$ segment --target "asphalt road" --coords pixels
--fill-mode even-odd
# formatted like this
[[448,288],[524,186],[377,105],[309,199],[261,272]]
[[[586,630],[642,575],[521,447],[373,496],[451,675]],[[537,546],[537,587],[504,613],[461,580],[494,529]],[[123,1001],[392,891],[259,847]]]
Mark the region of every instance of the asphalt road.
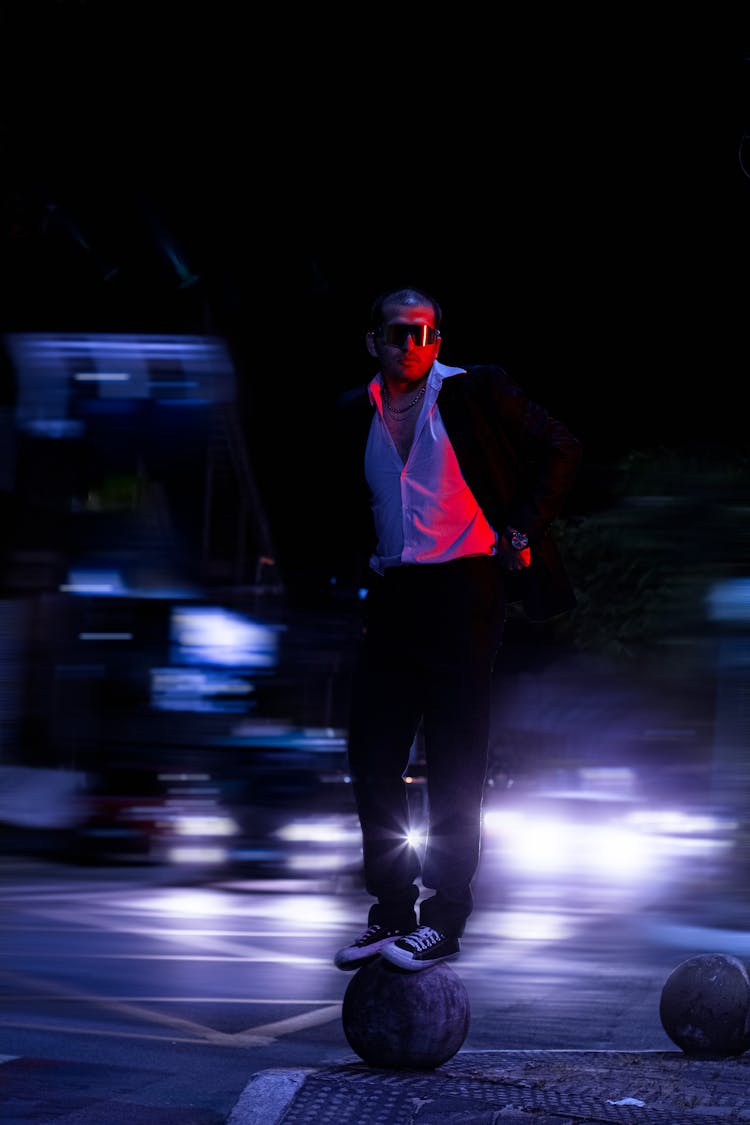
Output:
[[[7,857],[2,862],[2,919],[0,1056],[34,1060],[29,1079],[38,1101],[61,1063],[101,1068],[120,1095],[163,1110],[191,1105],[202,1123],[224,1122],[253,1075],[271,1068],[310,1068],[358,1062],[342,1031],[341,1004],[350,976],[333,968],[330,956],[364,920],[367,900],[357,884],[187,881],[170,868],[81,868]],[[495,903],[490,888],[480,886],[477,905],[456,970],[468,988],[472,1022],[460,1056],[491,1051],[675,1051],[657,1015],[659,999],[667,975],[683,959],[718,942],[725,953],[750,953],[750,941],[739,931],[707,930],[705,912],[684,890],[678,903],[594,887],[518,886]]]

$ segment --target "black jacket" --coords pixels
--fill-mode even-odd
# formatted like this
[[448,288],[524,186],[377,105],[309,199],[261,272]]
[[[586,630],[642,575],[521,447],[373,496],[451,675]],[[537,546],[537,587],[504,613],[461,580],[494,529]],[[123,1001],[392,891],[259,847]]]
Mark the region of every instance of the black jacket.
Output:
[[[529,619],[544,621],[574,607],[575,595],[549,527],[562,510],[578,472],[582,457],[581,444],[565,425],[528,397],[500,366],[482,365],[444,379],[438,398],[439,410],[465,479],[493,528],[500,533],[509,525],[528,534],[531,551],[531,566],[518,575],[506,575],[510,601],[520,601]],[[364,469],[365,448],[374,410],[365,385],[345,393],[339,401],[338,435],[333,451],[338,500],[333,516],[335,556],[342,580],[367,585],[367,566],[377,543]]]

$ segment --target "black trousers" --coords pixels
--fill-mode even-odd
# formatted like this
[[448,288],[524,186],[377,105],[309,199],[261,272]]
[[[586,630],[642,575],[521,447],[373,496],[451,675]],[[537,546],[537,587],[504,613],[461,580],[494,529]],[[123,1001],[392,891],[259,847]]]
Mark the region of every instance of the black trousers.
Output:
[[[376,899],[368,920],[412,929],[416,923],[417,879],[436,893],[421,903],[419,922],[461,936],[473,905],[471,885],[480,857],[482,802],[487,771],[492,667],[501,642],[505,611],[504,579],[495,558],[474,556],[446,563],[396,567],[375,578],[365,603],[366,617],[352,687],[348,750],[355,799],[362,831],[366,891]],[[420,720],[423,724],[429,816],[429,827],[422,866],[416,851],[405,841],[408,813],[405,773]]]

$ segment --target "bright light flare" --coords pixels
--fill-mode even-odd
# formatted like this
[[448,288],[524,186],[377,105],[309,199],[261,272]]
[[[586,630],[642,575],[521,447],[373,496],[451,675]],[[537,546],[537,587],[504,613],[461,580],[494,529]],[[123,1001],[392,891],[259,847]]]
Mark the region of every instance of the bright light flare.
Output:
[[177,865],[183,864],[196,865],[219,865],[225,863],[227,859],[227,850],[219,846],[190,845],[171,846],[167,851],[167,860]]
[[637,832],[615,824],[588,824],[570,821],[559,815],[550,816],[516,811],[506,814],[496,812],[485,815],[484,826],[486,835],[497,837],[514,871],[533,876],[569,876],[578,880],[593,876],[629,881],[641,875],[647,860],[645,839]]
[[212,836],[223,837],[236,835],[239,831],[239,826],[233,818],[225,815],[178,815],[174,827],[175,833],[181,836],[202,837]]
[[302,820],[291,822],[278,829],[273,835],[278,839],[292,843],[337,844],[349,844],[360,841],[360,832],[358,824],[346,822],[339,818],[330,818],[314,820]]
[[629,883],[651,879],[662,871],[664,864],[677,858],[711,857],[734,846],[732,839],[737,824],[705,814],[697,815],[678,811],[628,810],[617,817],[600,820],[573,819],[556,810],[552,813],[516,808],[504,810],[485,810],[483,823],[485,839],[490,847],[495,841],[514,872],[534,877],[553,876],[582,881],[589,879]]

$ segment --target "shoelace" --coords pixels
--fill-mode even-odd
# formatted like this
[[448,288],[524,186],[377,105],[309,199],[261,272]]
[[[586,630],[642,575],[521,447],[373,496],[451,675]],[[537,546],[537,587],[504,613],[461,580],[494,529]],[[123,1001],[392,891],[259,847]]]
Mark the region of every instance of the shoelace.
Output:
[[420,926],[413,934],[409,935],[408,940],[409,944],[419,951],[424,950],[438,943],[442,940],[442,935],[429,926]]
[[379,924],[374,924],[365,931],[355,943],[357,946],[365,943],[380,930],[385,931],[385,928]]

